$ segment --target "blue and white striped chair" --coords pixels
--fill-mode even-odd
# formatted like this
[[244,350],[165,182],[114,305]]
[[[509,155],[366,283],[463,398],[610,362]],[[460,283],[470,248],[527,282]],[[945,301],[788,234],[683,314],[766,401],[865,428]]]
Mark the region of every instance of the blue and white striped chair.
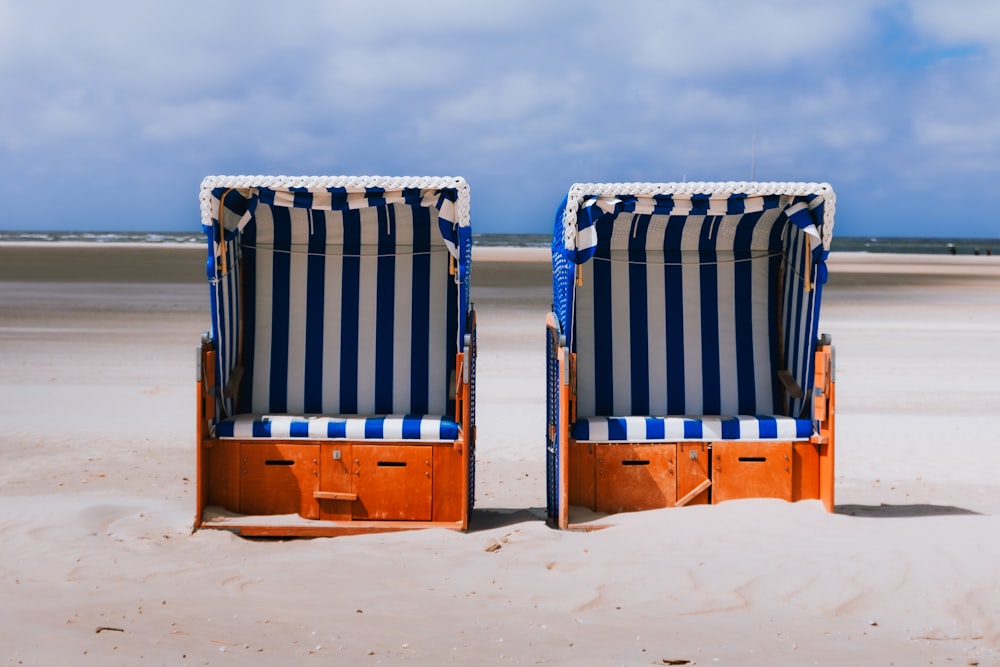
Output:
[[833,224],[835,197],[829,185],[789,183],[575,184],[557,212],[552,248],[554,309],[548,320],[548,513],[563,528],[569,524],[569,505],[606,513],[761,495],[793,499],[820,498],[833,509],[833,385],[831,347],[818,334],[819,309]]
[[473,408],[475,320],[469,299],[471,244],[468,185],[459,178],[300,177],[206,177],[201,188],[202,222],[208,239],[212,329],[199,350],[199,490],[196,526],[232,529],[248,535],[313,535],[432,526],[466,528],[473,497],[474,445]]

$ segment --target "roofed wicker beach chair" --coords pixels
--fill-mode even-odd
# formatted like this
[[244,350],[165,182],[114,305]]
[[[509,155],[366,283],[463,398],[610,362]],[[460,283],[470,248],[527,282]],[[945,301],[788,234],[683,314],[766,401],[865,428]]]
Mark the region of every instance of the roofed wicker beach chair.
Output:
[[469,300],[471,245],[468,186],[462,178],[216,176],[204,179],[201,188],[202,225],[207,236],[212,328],[203,338],[198,355],[196,528],[223,528],[248,536],[314,536],[432,527],[466,529],[474,495],[475,316]]
[[829,185],[797,183],[574,184],[557,212],[552,248],[554,308],[548,319],[548,516],[558,527],[585,526],[595,515],[747,498],[818,499],[832,512],[834,501],[834,371],[831,339],[818,333],[821,297],[834,220],[835,196]]

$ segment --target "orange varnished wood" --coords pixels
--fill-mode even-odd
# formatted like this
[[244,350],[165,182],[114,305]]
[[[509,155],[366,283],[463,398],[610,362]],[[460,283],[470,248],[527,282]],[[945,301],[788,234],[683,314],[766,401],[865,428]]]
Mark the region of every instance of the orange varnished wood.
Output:
[[386,520],[431,521],[432,501],[433,448],[429,446],[399,446],[380,444],[356,444],[352,446],[353,458],[354,491],[359,496],[352,506],[352,519]]
[[206,505],[212,505],[222,507],[232,511],[238,511],[239,501],[239,442],[227,440],[215,440],[214,446],[202,449],[202,453],[205,464],[205,480],[207,487],[205,501]]
[[242,443],[239,449],[239,513],[254,515],[297,514],[308,519],[320,518],[319,504],[312,494],[320,488],[319,464],[320,448],[317,444],[297,444],[262,442]]
[[795,442],[793,448],[792,501],[805,500],[814,500],[820,498],[820,470],[819,445],[809,442]]
[[707,442],[686,442],[678,444],[677,461],[677,505],[684,505],[707,504],[709,500],[709,491],[710,481],[709,477],[710,455]]
[[351,442],[325,442],[320,445],[320,491],[328,493],[341,493],[349,495],[351,499],[319,498],[319,518],[325,520],[336,520],[345,521],[351,519],[353,501],[357,498],[353,486],[353,451]]
[[599,444],[595,446],[596,468],[596,511],[611,513],[669,507],[675,505],[677,488],[676,473],[676,444]]
[[464,520],[467,500],[466,486],[469,482],[463,480],[465,465],[465,453],[463,448],[458,448],[449,443],[426,448],[432,456],[432,509],[430,518],[436,521],[460,522]]
[[816,385],[817,391],[814,397],[814,418],[820,421],[819,428],[820,442],[818,446],[818,477],[819,497],[827,511],[833,512],[835,508],[835,445],[836,385],[834,380],[833,349],[829,344],[817,349],[815,360],[816,372]]
[[592,511],[596,511],[596,468],[595,445],[591,443],[581,443],[571,440],[568,446],[568,504],[587,508]]
[[742,498],[777,498],[790,501],[792,497],[792,468],[793,448],[791,442],[758,442],[724,441],[712,443],[712,499],[713,503]]

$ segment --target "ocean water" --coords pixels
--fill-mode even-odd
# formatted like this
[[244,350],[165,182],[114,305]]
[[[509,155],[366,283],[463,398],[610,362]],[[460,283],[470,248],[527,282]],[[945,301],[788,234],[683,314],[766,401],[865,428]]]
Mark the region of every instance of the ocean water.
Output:
[[[1000,253],[1000,238],[989,239],[936,237],[932,238],[914,237],[835,237],[833,241],[832,251],[883,253],[952,254],[971,255]],[[83,242],[92,243],[205,244],[205,237],[200,231],[194,232],[58,232],[36,231],[0,231],[0,242]],[[489,247],[549,247],[552,236],[545,234],[473,234],[474,245]]]

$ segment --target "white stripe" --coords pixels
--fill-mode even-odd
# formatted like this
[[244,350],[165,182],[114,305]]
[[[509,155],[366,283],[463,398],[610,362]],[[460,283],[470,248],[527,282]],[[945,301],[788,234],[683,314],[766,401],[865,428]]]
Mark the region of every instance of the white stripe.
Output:
[[378,210],[374,208],[366,208],[360,211],[361,247],[359,295],[358,344],[357,366],[358,370],[357,409],[358,414],[371,414],[375,412],[375,362],[376,356],[375,339],[377,316],[377,287],[378,265],[377,251],[378,237]]
[[[448,380],[447,375],[449,366],[447,321],[448,311],[447,295],[448,281],[455,278],[449,274],[449,255],[432,251],[430,259],[429,304],[430,309],[428,343],[428,413],[437,414],[444,414],[448,412]],[[431,213],[431,250],[446,246],[437,229],[438,214],[432,208]]]
[[613,393],[612,414],[628,414],[632,413],[631,388],[631,327],[632,315],[630,305],[630,291],[628,253],[628,242],[632,227],[633,213],[622,213],[615,219],[611,239],[610,267],[612,300],[611,307],[612,341],[611,350],[602,352],[612,357],[612,373]]
[[646,270],[647,292],[647,348],[649,372],[649,410],[651,414],[667,413],[667,384],[666,325],[667,312],[663,245],[667,219],[664,215],[651,218],[646,241],[646,256],[649,263]]
[[[772,367],[771,352],[773,342],[770,337],[770,321],[768,309],[768,301],[771,296],[770,268],[771,259],[767,256],[752,261],[752,302],[752,326],[754,334],[753,358],[755,379],[756,412],[760,414],[774,413],[773,384],[777,379]],[[771,232],[778,212],[773,210],[763,214],[755,229],[752,243],[754,247],[763,250],[767,249]]]
[[403,423],[401,415],[390,415],[385,418],[383,422],[383,438],[389,440],[398,440],[403,438]]
[[[739,387],[737,369],[737,343],[735,297],[735,287],[736,277],[734,259],[735,228],[739,217],[725,218],[721,221],[722,229],[726,230],[725,239],[719,238],[716,254],[717,258],[717,291],[716,300],[718,316],[719,338],[718,352],[721,394],[720,409],[722,413],[739,413]],[[702,353],[715,353],[704,349]]]
[[308,419],[308,434],[310,438],[323,438],[327,437],[329,419],[322,418],[318,416],[310,416]]
[[721,426],[722,418],[715,416],[703,416],[699,417],[702,423],[702,441],[708,441],[721,440],[722,436],[722,431]]
[[[411,253],[413,244],[413,228],[412,209],[407,206],[400,206],[393,209],[395,213],[396,226],[394,231],[397,255],[395,259],[393,350],[393,392],[392,411],[397,412],[406,412],[410,409],[411,394],[410,387],[412,343],[411,326],[413,299],[413,257]],[[439,236],[436,228],[430,231],[435,236]]]
[[343,249],[343,214],[339,212],[327,212],[325,216],[326,226],[326,247],[328,254],[324,261],[324,300],[325,304],[323,316],[322,401],[322,412],[336,414],[342,412],[340,400],[342,311],[339,305],[342,301],[342,282],[345,258],[331,251]]
[[289,209],[291,221],[291,244],[292,252],[289,256],[290,269],[288,302],[289,316],[287,389],[287,412],[300,413],[305,411],[306,327],[308,270],[308,245],[310,228],[308,209]]
[[694,262],[685,262],[682,268],[682,283],[684,296],[683,311],[683,340],[684,362],[685,407],[686,414],[700,414],[703,410],[702,347],[701,314],[700,296],[701,289],[697,250],[700,229],[699,225],[686,224],[682,232],[681,247],[692,252]]
[[577,413],[581,416],[591,416],[595,414],[596,408],[595,377],[596,356],[594,326],[595,320],[594,305],[593,268],[595,260],[576,266],[582,277],[582,286],[572,285],[576,295],[575,316],[577,363]]
[[760,424],[759,420],[753,417],[742,416],[738,416],[739,426],[739,439],[746,440],[755,440],[760,438]]
[[346,419],[346,438],[348,439],[357,440],[364,439],[365,433],[365,419]]
[[[252,391],[252,402],[251,409],[255,412],[264,412],[270,409],[269,402],[272,322],[271,318],[273,299],[273,255],[269,251],[256,252],[256,276],[255,280],[256,298],[253,306],[255,315]],[[257,208],[256,223],[257,245],[263,247],[273,246],[273,221],[269,207],[262,206]]]

